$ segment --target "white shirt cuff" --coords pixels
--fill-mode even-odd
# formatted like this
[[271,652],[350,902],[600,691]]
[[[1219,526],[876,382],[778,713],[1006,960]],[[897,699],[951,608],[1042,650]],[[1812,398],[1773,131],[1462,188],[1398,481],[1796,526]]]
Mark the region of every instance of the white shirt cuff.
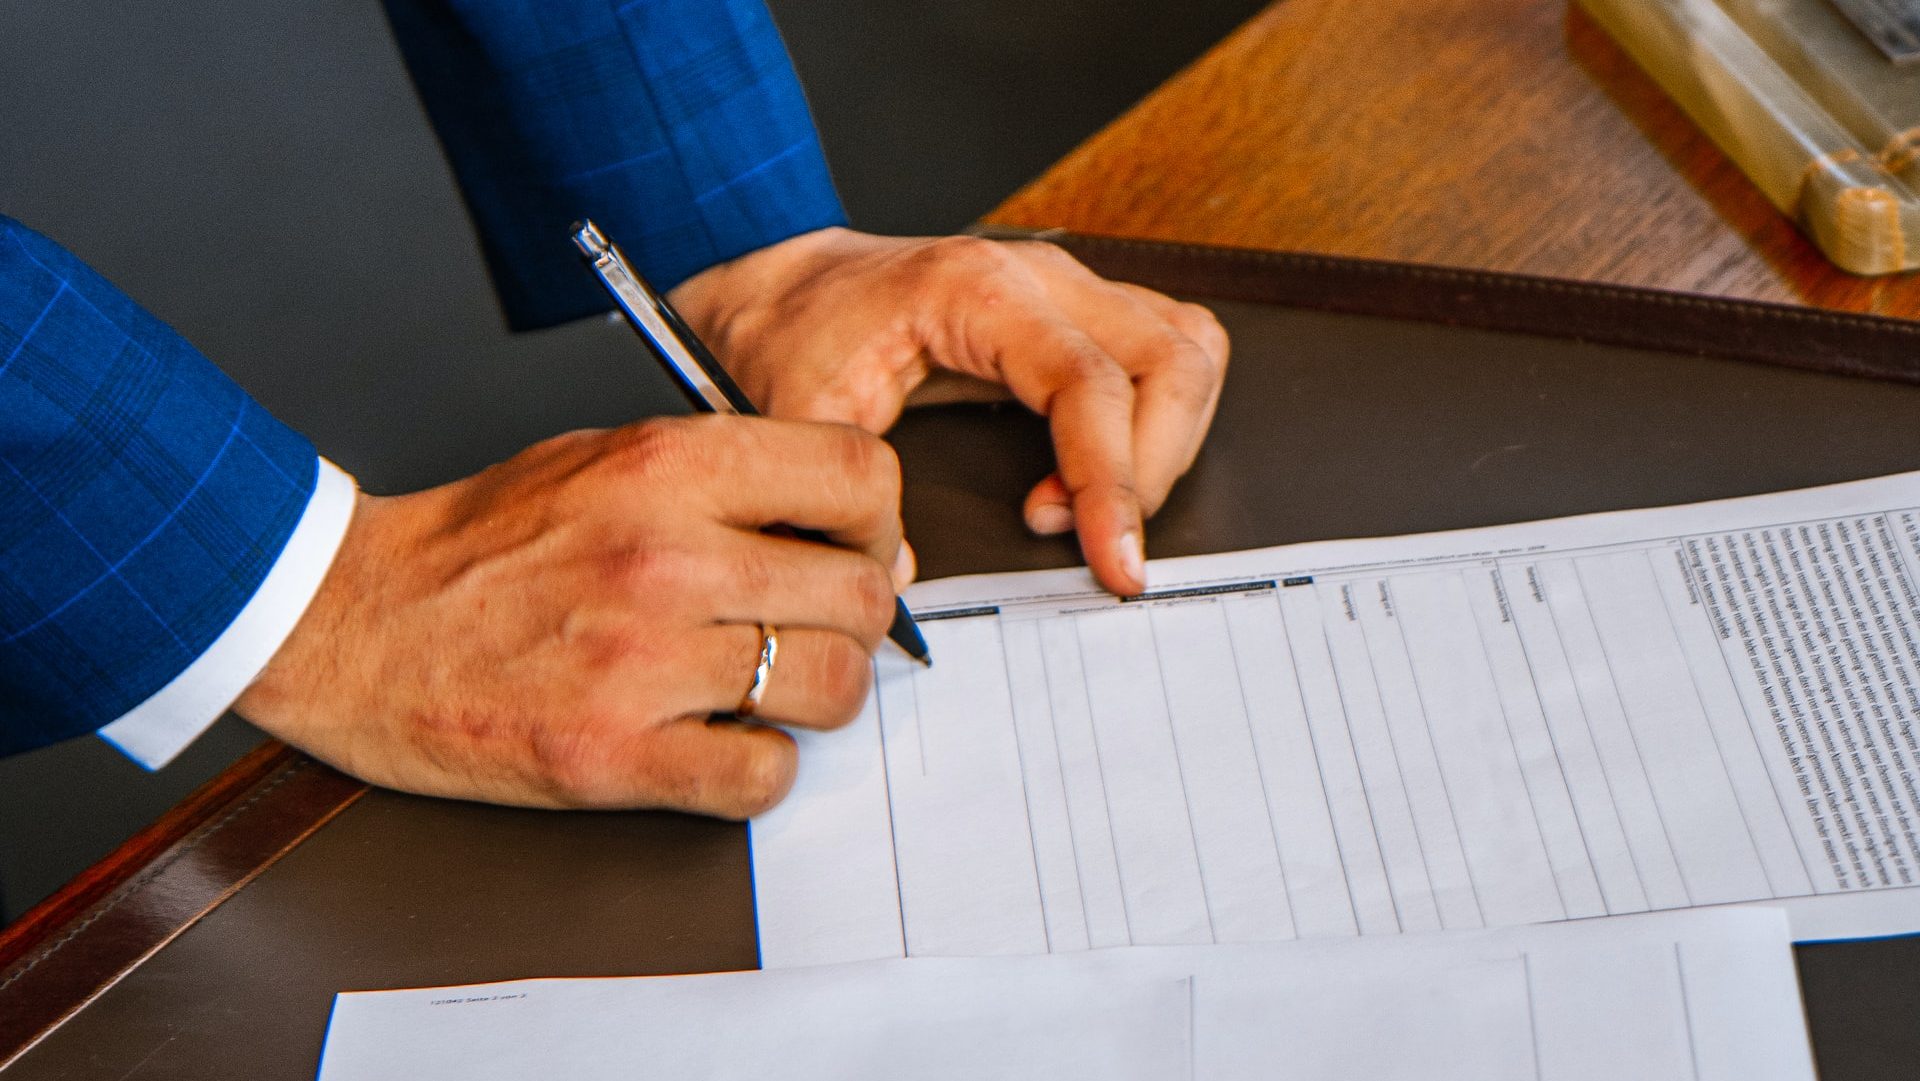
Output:
[[258,590],[211,646],[162,689],[99,731],[100,736],[138,763],[153,771],[166,765],[217,720],[259,674],[292,631],[319,588],[344,537],[355,503],[357,486],[349,475],[322,457],[313,494],[291,536]]

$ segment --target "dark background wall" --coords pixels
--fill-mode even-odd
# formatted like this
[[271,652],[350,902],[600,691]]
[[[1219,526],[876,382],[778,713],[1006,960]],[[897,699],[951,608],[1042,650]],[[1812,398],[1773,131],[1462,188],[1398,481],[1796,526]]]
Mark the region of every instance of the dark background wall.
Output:
[[[404,491],[461,476],[543,436],[578,426],[615,424],[676,402],[618,328],[592,323],[516,338],[502,332],[455,192],[372,0],[203,0],[188,4],[0,1],[0,210],[62,241],[195,342],[255,395],[376,492]],[[848,210],[857,226],[880,232],[950,232],[985,211],[1260,7],[1258,0],[1162,0],[1124,5],[1081,0],[775,0],[772,4],[808,88]],[[259,740],[258,732],[230,717],[168,769],[149,775],[92,738],[0,761],[0,923],[16,916]]]

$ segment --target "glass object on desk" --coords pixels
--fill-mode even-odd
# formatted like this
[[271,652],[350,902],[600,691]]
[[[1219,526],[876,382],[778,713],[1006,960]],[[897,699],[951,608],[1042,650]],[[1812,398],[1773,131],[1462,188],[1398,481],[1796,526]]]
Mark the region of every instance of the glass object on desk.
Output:
[[1827,0],[1578,0],[1776,205],[1795,219],[1836,266],[1861,275],[1920,269],[1920,66],[1892,61]]
[[1920,62],[1920,4],[1912,0],[1832,0],[1844,14],[1892,60],[1903,63]]

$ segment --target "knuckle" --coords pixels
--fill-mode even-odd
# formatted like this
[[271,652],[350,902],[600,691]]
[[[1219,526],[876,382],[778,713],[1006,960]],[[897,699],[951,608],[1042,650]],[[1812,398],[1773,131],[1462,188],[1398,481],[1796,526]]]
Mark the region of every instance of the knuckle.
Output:
[[1172,313],[1172,321],[1179,332],[1200,347],[1203,359],[1213,370],[1222,370],[1226,367],[1229,342],[1227,333],[1217,317],[1210,309],[1195,303],[1181,303]]
[[1170,370],[1169,393],[1180,404],[1195,408],[1203,407],[1212,398],[1219,381],[1217,369],[1200,349],[1189,344],[1175,350]]
[[704,415],[685,417],[654,418],[620,429],[608,457],[610,467],[627,479],[657,482],[675,482],[704,479],[711,475],[719,463],[720,448],[726,440],[737,437],[737,427],[728,423],[735,418]]
[[1133,481],[1126,479],[1116,479],[1088,485],[1074,492],[1076,502],[1081,499],[1093,499],[1112,503],[1145,505],[1146,501],[1145,496]]
[[960,299],[966,309],[988,311],[1019,301],[1031,285],[1018,257],[1003,244],[974,236],[957,235],[937,239],[925,246],[921,280],[934,301],[946,304]]
[[835,453],[841,471],[849,480],[857,493],[884,502],[890,506],[896,503],[900,484],[900,468],[897,454],[888,444],[874,436],[852,427],[841,427]]
[[952,235],[939,238],[929,243],[927,249],[931,258],[944,267],[965,272],[988,272],[1000,269],[1010,260],[1010,253],[1002,244],[979,237],[967,235]]
[[1058,280],[1104,282],[1104,280],[1074,255],[1058,244],[1039,240],[1007,242],[1006,247],[1017,250],[1026,262]]
[[570,806],[587,806],[595,803],[608,775],[608,757],[595,733],[612,723],[587,718],[582,724],[564,726],[536,725],[529,730],[528,750],[533,763],[536,783],[557,803]]
[[657,478],[674,474],[689,465],[694,452],[691,443],[689,426],[669,419],[654,419],[634,425],[622,430],[611,456],[611,464],[621,473],[647,478]]
[[679,546],[637,539],[613,548],[603,559],[602,573],[609,587],[620,596],[645,598],[655,603],[678,594],[690,585],[703,581],[708,576],[701,573],[705,560],[701,554]]
[[877,641],[886,631],[892,619],[896,606],[896,596],[890,573],[876,562],[868,560],[853,580],[852,592],[859,624],[857,629],[863,641]]
[[849,426],[834,427],[834,443],[833,452],[840,471],[857,482],[863,482],[873,476],[878,467],[877,459],[880,453],[879,440]]
[[774,587],[780,576],[767,550],[768,541],[756,538],[757,543],[746,545],[734,560],[730,575],[731,587],[740,591],[742,595],[750,597],[766,596]]
[[1029,239],[999,242],[1004,249],[1018,254],[1030,260],[1054,266],[1070,267],[1078,267],[1082,265],[1079,261],[1059,245],[1041,240]]
[[583,678],[589,682],[588,693],[592,692],[592,683],[610,680],[614,673],[625,667],[650,660],[656,654],[649,628],[634,619],[578,618],[570,614],[563,622],[559,632],[563,647],[570,654],[570,661]]
[[821,703],[824,709],[822,720],[829,727],[841,727],[853,720],[864,704],[873,678],[872,666],[868,655],[855,641],[836,635],[823,650],[819,671]]
[[1075,350],[1070,361],[1069,385],[1078,387],[1104,406],[1111,408],[1130,408],[1134,393],[1132,378],[1114,360],[1096,348],[1088,347]]
[[606,431],[593,429],[575,429],[545,438],[529,446],[523,453],[527,458],[544,462],[562,462],[584,453],[590,453],[592,449],[605,440],[607,436]]

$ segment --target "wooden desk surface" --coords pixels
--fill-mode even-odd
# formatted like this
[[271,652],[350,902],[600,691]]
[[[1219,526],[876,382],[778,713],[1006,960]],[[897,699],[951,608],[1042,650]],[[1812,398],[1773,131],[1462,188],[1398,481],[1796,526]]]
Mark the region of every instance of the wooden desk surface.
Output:
[[1546,275],[1920,318],[1920,274],[1861,279],[1833,268],[1597,25],[1566,0],[1288,0],[1275,4],[992,213],[998,224],[1266,249],[1302,251]]

